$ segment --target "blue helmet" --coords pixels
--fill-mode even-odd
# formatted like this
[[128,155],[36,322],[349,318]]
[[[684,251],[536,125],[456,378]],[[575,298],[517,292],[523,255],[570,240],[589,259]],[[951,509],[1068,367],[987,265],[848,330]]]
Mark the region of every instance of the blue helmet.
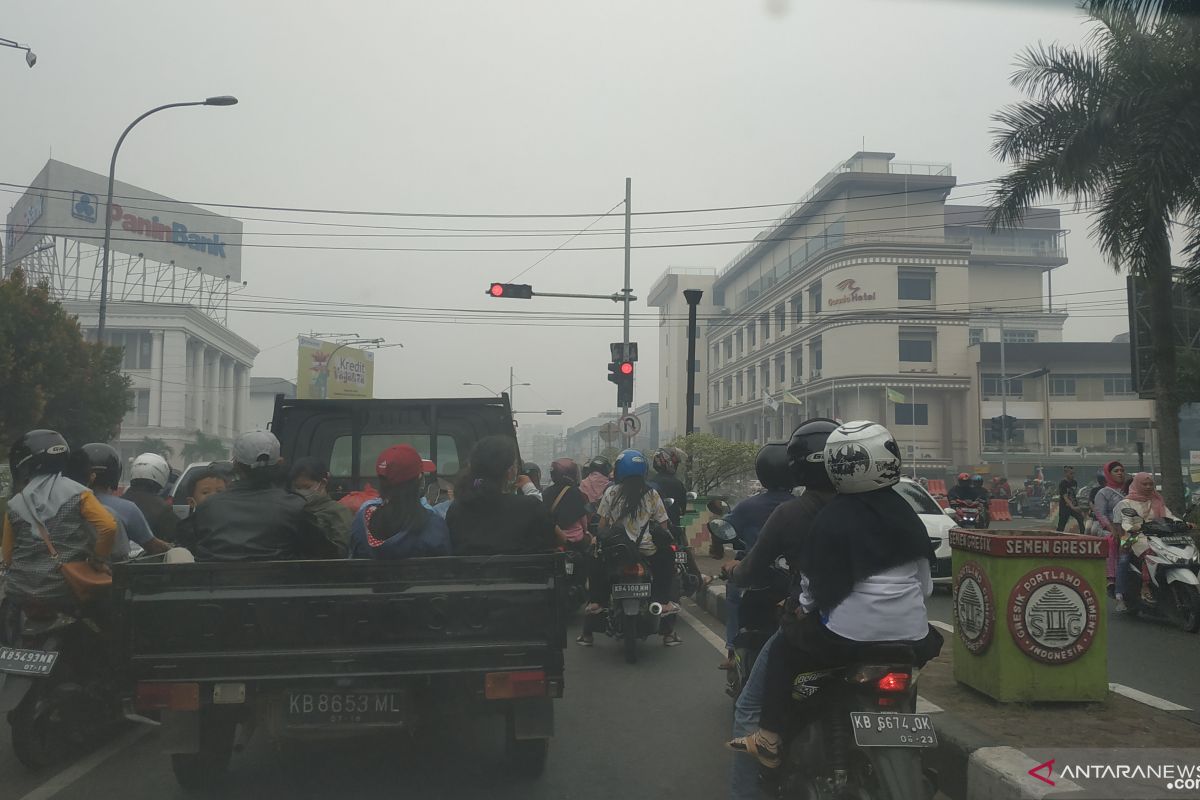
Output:
[[643,476],[647,474],[649,465],[647,460],[641,452],[630,449],[621,452],[615,462],[614,479],[617,483],[630,476]]

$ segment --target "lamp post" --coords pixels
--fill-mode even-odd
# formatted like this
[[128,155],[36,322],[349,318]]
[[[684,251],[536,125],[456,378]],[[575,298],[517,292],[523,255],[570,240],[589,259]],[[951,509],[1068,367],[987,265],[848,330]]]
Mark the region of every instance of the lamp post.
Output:
[[101,287],[97,340],[103,344],[106,323],[107,297],[112,221],[111,208],[113,200],[115,167],[120,148],[126,137],[137,124],[150,115],[171,108],[194,106],[229,106],[237,104],[237,98],[227,95],[210,97],[205,100],[165,104],[149,110],[132,121],[120,135],[112,154],[108,178],[107,201],[104,209],[105,219],[105,230],[102,254]]
[[37,61],[36,55],[29,46],[19,44],[18,42],[0,37],[0,46],[8,47],[25,51],[25,60],[29,68],[34,67]]

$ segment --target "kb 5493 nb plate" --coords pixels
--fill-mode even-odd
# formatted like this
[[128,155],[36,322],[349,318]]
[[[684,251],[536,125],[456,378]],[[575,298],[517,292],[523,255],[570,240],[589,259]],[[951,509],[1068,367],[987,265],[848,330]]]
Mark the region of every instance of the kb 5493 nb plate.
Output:
[[55,652],[21,649],[8,647],[0,647],[0,672],[24,675],[44,676],[50,674],[59,654]]
[[861,747],[933,747],[937,745],[937,739],[929,714],[912,714],[889,712],[882,713],[870,712],[852,712],[850,716],[856,744]]

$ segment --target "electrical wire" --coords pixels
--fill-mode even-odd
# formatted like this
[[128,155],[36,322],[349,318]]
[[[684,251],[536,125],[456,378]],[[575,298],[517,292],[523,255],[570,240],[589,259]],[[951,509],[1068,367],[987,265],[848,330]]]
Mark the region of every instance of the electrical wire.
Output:
[[624,197],[607,212],[603,215],[597,216],[595,220],[587,226],[568,238],[556,247],[546,253],[532,264],[513,277],[509,279],[510,283],[514,282],[519,278],[546,260],[555,253],[564,249],[566,245],[578,237],[587,233],[589,229],[603,219],[616,208],[624,204]]

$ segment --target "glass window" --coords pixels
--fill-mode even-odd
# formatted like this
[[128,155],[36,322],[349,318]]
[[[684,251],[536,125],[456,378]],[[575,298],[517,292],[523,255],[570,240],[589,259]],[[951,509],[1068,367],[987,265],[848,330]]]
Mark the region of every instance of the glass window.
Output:
[[1113,396],[1130,395],[1134,393],[1131,376],[1110,376],[1104,377],[1104,396]]
[[784,384],[786,379],[786,372],[785,368],[786,362],[782,357],[776,360],[777,380],[780,385]]
[[755,347],[757,343],[757,327],[753,324],[747,326],[748,343],[751,348]]
[[[986,397],[997,397],[1002,394],[1002,390],[1000,376],[996,374],[984,374],[982,377],[982,394]],[[1011,397],[1023,395],[1023,379],[1012,380],[1010,379],[1007,386],[1007,395]]]
[[109,346],[123,348],[122,370],[147,369],[151,368],[152,333],[148,331],[108,330],[105,334],[105,338]]
[[1006,330],[1003,333],[1003,342],[1008,344],[1031,343],[1037,343],[1037,330]]
[[915,512],[921,515],[929,515],[942,516],[944,512],[928,493],[915,484],[906,481],[902,481],[894,485],[894,490],[905,499]]
[[[365,476],[375,476],[375,463],[381,453],[389,447],[399,444],[408,444],[418,451],[423,459],[431,458],[431,435],[427,433],[364,434],[361,438],[359,474]],[[438,459],[438,475],[453,476],[460,471],[460,459],[455,438],[449,435],[439,435],[437,439]],[[334,440],[329,465],[331,476],[348,476],[352,474],[352,436],[340,436]]]
[[794,361],[793,384],[799,384],[803,382],[803,378],[804,360],[802,352],[797,352],[794,357]]
[[692,371],[697,373],[701,371],[700,362],[701,360],[697,359],[692,362]]
[[761,367],[762,383],[764,390],[769,389],[771,378],[771,372],[769,364],[764,363]]
[[701,405],[700,398],[700,393],[693,393],[693,406],[698,407]]
[[1078,427],[1072,424],[1058,423],[1052,422],[1051,429],[1051,441],[1052,445],[1061,447],[1066,446],[1074,447],[1078,445]]
[[1050,395],[1057,397],[1074,397],[1076,394],[1076,379],[1073,377],[1051,377],[1050,382]]
[[895,417],[897,425],[928,425],[928,404],[922,403],[897,403],[895,406]]
[[822,368],[822,346],[821,337],[816,337],[810,346],[811,352],[810,356],[814,373],[819,375]]
[[933,297],[933,289],[934,273],[928,271],[908,270],[901,270],[898,274],[898,299],[903,300],[931,301]]
[[816,283],[810,290],[810,306],[812,314],[816,314],[821,311],[822,295],[822,288],[820,283]]
[[984,328],[969,328],[969,344],[974,345],[982,343],[984,339]]
[[123,420],[123,424],[135,427],[149,427],[150,390],[137,390],[132,392],[130,397],[131,407],[127,410]]
[[786,327],[786,315],[784,306],[780,304],[775,311],[777,330],[779,332],[783,332]]
[[930,362],[934,361],[933,352],[933,337],[926,335],[910,335],[902,334],[899,340],[899,360],[906,362]]

